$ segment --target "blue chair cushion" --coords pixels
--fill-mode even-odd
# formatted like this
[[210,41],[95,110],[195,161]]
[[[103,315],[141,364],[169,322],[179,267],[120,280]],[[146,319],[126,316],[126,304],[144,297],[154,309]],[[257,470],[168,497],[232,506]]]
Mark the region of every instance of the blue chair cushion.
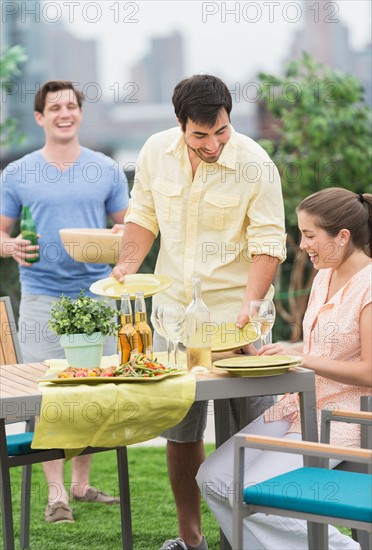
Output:
[[34,436],[34,432],[26,432],[18,434],[8,435],[6,438],[8,454],[9,456],[22,455],[40,451],[40,450],[31,448],[31,444]]
[[257,505],[321,515],[370,522],[372,521],[372,476],[367,474],[320,468],[303,467],[269,479],[263,482],[245,488],[243,492],[244,502]]

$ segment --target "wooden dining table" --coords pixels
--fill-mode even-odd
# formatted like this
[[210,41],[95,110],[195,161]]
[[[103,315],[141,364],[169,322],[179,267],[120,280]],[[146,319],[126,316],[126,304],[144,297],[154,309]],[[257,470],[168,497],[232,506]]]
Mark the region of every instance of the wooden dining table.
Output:
[[[229,405],[228,398],[239,398],[280,395],[287,393],[299,393],[303,439],[311,441],[318,441],[315,401],[315,376],[314,372],[296,365],[283,374],[273,376],[245,377],[231,376],[228,372],[218,371],[214,368],[210,373],[196,375],[196,388],[195,401],[213,400],[214,404],[215,426],[215,441],[217,448],[231,436]],[[44,363],[4,364],[0,368],[0,418],[16,417],[21,420],[32,415],[40,415],[42,400],[42,394],[38,386],[38,380],[42,379],[48,369],[48,365]],[[221,549],[229,548],[228,542],[222,538]]]

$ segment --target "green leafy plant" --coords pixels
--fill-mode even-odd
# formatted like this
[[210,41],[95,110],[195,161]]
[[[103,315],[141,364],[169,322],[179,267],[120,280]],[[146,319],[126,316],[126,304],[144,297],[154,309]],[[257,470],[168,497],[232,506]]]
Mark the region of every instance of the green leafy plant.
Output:
[[108,305],[108,299],[101,301],[85,295],[84,290],[82,290],[75,300],[63,295],[57,301],[52,303],[51,314],[49,324],[50,329],[58,335],[83,334],[91,335],[96,332],[100,332],[104,335],[115,335],[119,327],[116,321],[116,317],[120,312]]

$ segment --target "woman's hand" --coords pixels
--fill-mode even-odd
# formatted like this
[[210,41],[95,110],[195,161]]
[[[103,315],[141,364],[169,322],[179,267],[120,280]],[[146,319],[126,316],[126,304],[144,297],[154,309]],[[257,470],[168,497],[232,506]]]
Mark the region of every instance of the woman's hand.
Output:
[[234,352],[235,354],[252,355],[257,355],[257,350],[254,346],[253,344],[247,344],[247,345],[235,350]]
[[276,343],[272,344],[268,344],[264,346],[258,350],[258,355],[285,355],[304,356],[304,353],[296,347],[280,343]]

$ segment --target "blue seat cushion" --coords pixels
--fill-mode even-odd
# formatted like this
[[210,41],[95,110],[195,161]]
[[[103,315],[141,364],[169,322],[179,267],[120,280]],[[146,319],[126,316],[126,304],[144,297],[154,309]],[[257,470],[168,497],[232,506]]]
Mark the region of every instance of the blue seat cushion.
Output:
[[263,482],[245,488],[243,492],[244,502],[257,505],[341,518],[372,522],[372,476],[367,474],[320,468],[303,467],[269,479]]
[[37,449],[32,449],[31,447],[32,439],[33,441],[34,432],[26,432],[18,434],[8,435],[6,438],[8,454],[9,456],[20,455],[28,454],[32,452],[37,452],[41,450]]

